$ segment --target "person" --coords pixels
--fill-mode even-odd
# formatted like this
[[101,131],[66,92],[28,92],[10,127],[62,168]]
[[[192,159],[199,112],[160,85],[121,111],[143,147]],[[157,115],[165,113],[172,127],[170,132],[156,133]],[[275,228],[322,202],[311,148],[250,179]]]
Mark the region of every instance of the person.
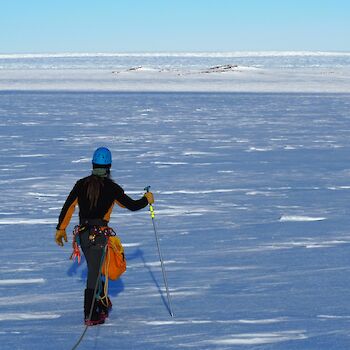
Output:
[[66,230],[77,204],[79,208],[79,224],[76,240],[81,247],[87,263],[88,270],[86,286],[84,293],[84,321],[87,326],[100,324],[104,323],[104,319],[108,316],[108,311],[104,305],[96,300],[95,291],[96,287],[99,282],[100,268],[103,259],[104,251],[108,239],[101,229],[95,229],[107,227],[113,207],[115,204],[133,211],[139,210],[154,202],[154,197],[151,192],[147,192],[140,199],[135,200],[125,194],[123,189],[110,178],[110,171],[112,163],[112,156],[110,150],[104,147],[100,147],[94,151],[92,162],[92,174],[77,181],[65,202],[60,213],[55,238],[56,243],[60,246],[64,245],[63,241],[68,242]]

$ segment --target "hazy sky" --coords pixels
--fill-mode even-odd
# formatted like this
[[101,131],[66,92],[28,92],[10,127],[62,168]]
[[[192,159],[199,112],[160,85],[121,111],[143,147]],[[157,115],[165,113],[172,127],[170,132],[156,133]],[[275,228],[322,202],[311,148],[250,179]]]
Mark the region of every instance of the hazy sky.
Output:
[[277,50],[301,50],[350,51],[350,0],[122,0],[0,0],[0,53],[77,52],[202,51]]

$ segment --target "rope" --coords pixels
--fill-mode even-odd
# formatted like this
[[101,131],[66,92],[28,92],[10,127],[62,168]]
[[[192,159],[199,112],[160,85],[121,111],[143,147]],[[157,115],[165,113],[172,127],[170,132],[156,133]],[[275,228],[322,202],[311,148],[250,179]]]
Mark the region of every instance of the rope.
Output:
[[101,298],[100,296],[100,300],[103,305],[108,308],[108,286],[109,280],[108,275],[109,277],[109,272],[110,260],[111,254],[108,254],[109,246],[108,247],[109,238],[108,236],[107,241],[106,250],[105,254],[106,252],[105,258],[106,256],[105,271],[104,270],[105,277],[105,281],[103,293],[103,297]]
[[[94,292],[93,302],[92,302],[88,319],[88,321],[90,321],[92,316],[93,311],[93,307],[94,305],[98,287],[101,275],[104,258],[106,253],[108,243],[105,244],[103,252],[101,259],[99,269],[99,273],[97,278],[95,287]],[[85,335],[89,326],[87,324],[82,334],[76,343],[71,350],[75,350],[79,346]]]

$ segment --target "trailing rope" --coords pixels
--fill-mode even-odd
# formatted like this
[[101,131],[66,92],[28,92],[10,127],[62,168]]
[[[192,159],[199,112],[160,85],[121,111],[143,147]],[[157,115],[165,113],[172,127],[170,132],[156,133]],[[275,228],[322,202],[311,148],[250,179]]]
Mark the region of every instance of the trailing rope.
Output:
[[108,247],[109,238],[108,236],[105,252],[105,257],[106,261],[105,266],[105,273],[104,271],[105,276],[105,280],[103,294],[102,292],[103,297],[99,299],[101,301],[102,305],[106,307],[107,308],[109,307],[108,298],[108,289],[109,279],[108,277],[110,262],[111,255],[107,253]]

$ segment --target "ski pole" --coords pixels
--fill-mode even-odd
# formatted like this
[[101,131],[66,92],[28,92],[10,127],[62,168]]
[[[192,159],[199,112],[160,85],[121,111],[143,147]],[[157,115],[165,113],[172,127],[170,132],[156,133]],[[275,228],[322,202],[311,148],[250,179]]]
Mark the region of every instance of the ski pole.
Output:
[[[150,214],[152,221],[153,226],[157,245],[159,257],[161,265],[164,283],[165,284],[168,302],[169,310],[171,316],[174,317],[174,314],[172,310],[171,301],[168,285],[167,281],[167,277],[164,264],[162,255],[160,247],[160,244],[156,228],[155,221],[155,216],[154,209],[152,205],[153,204],[149,204],[149,208]],[[147,186],[144,190],[148,193],[151,186]]]

